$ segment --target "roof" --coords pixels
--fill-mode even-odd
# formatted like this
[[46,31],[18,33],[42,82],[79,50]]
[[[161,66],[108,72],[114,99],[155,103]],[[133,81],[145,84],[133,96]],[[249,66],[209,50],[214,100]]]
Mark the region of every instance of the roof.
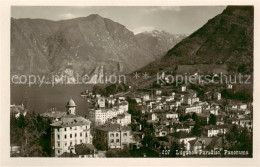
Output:
[[86,119],[81,116],[69,114],[70,115],[67,115],[61,118],[61,120],[53,123],[52,122],[51,126],[56,127],[70,127],[74,126],[89,125],[91,122],[90,121]]
[[93,146],[95,145],[89,144],[81,143],[83,144],[79,144],[75,145],[75,150],[77,155],[84,155],[92,153],[97,149]]
[[106,124],[96,127],[97,130],[106,131],[106,132],[111,131],[118,131],[120,130],[127,131],[132,129],[130,127],[122,126],[119,124],[113,123],[110,123]]
[[201,145],[207,146],[212,142],[213,138],[203,137],[202,138],[198,138],[194,144],[194,146],[203,146]]
[[67,103],[66,107],[76,107],[76,105],[73,99],[71,98]]
[[190,134],[184,131],[179,131],[181,132],[177,132],[169,134],[169,135],[174,137],[177,138],[183,138],[194,137],[196,136],[193,136]]
[[63,117],[67,115],[67,112],[59,111],[49,111],[51,112],[47,112],[40,114],[41,116],[51,118],[59,118]]

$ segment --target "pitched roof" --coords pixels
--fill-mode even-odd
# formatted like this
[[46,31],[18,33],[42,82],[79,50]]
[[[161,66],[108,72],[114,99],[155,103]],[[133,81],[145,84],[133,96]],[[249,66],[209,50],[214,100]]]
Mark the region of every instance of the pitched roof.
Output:
[[212,142],[213,138],[203,137],[199,138],[198,138],[194,144],[194,146],[203,146],[201,145],[207,146]]
[[56,127],[69,127],[76,126],[85,125],[89,125],[91,122],[90,121],[86,119],[81,116],[69,114],[70,115],[67,115],[61,118],[61,121],[58,121],[51,124],[51,126]]
[[92,154],[94,150],[95,152],[96,148],[95,149],[94,145],[90,144],[81,143],[83,144],[79,144],[75,145],[75,150],[77,155],[81,155],[90,154],[92,151]]

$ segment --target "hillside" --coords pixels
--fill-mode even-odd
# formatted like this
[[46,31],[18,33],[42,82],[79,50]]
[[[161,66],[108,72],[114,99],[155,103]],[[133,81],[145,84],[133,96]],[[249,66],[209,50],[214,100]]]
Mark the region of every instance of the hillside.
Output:
[[[171,71],[178,65],[180,67],[185,66],[189,66],[189,70],[184,69],[185,72],[196,72],[201,71],[206,72],[219,71],[223,70],[229,73],[237,72],[244,73],[252,73],[253,71],[253,22],[253,7],[249,6],[244,7],[232,6],[228,6],[222,13],[211,19],[202,27],[176,45],[168,51],[166,55],[159,60],[151,63],[139,71],[146,71],[151,73],[155,73],[160,70]],[[205,71],[205,66],[210,67]]]

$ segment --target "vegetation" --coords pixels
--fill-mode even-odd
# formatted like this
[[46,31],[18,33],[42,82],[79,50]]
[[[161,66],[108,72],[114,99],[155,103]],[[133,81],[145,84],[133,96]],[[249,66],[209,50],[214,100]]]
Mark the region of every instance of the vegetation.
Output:
[[234,125],[231,129],[229,133],[226,135],[226,139],[229,144],[230,145],[229,150],[236,151],[248,151],[249,155],[247,156],[252,157],[253,147],[253,137],[252,132],[249,132],[246,128],[240,129],[236,126],[238,125]]
[[222,97],[228,99],[238,100],[246,102],[252,102],[253,100],[253,94],[250,90],[243,88],[243,89],[235,91],[236,90],[232,90],[224,89],[221,93]]
[[124,92],[128,91],[128,86],[122,83],[123,84],[111,84],[105,87],[100,85],[97,85],[93,86],[93,90],[92,88],[94,94],[101,94],[103,96],[109,97],[107,96],[111,95],[116,94],[120,92]]
[[215,115],[214,114],[210,114],[209,120],[209,124],[212,125],[216,125],[216,119],[217,119]]
[[29,113],[25,116],[21,115],[17,120],[14,116],[11,116],[10,125],[10,129],[11,145],[17,145],[21,147],[21,152],[19,156],[26,157],[47,157],[51,156],[51,133],[50,120],[46,120],[39,115],[37,115],[33,112],[34,113]]

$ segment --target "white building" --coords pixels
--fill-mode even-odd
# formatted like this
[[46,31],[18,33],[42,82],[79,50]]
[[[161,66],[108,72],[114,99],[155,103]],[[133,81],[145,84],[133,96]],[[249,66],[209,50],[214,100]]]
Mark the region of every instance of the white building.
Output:
[[194,106],[186,107],[185,110],[185,114],[190,113],[195,113],[199,114],[202,113],[202,106],[198,105],[200,106]]
[[214,94],[214,98],[217,100],[221,100],[221,93],[217,92],[215,93]]
[[66,152],[71,152],[75,154],[75,145],[83,143],[87,144],[91,144],[92,142],[92,136],[90,133],[90,128],[91,122],[88,120],[80,116],[76,115],[76,107],[75,102],[71,99],[67,104],[67,109],[68,115],[62,117],[60,121],[57,121],[51,124],[52,130],[51,141],[53,152],[55,157],[57,157],[61,155]]
[[121,125],[122,126],[126,126],[130,124],[131,124],[131,114],[127,113],[123,113],[123,114],[116,115],[118,116],[111,119],[111,123],[116,123]]
[[207,135],[207,137],[214,137],[218,135],[219,134],[226,134],[227,132],[227,128],[222,125],[214,125],[210,126],[205,126],[205,130]]
[[90,120],[97,125],[101,125],[106,123],[109,120],[113,118],[118,116],[120,114],[126,113],[128,110],[128,102],[126,101],[119,103],[119,105],[109,109],[90,109],[87,115]]
[[165,113],[165,118],[170,119],[177,119],[178,117],[178,113],[174,112],[169,112]]

